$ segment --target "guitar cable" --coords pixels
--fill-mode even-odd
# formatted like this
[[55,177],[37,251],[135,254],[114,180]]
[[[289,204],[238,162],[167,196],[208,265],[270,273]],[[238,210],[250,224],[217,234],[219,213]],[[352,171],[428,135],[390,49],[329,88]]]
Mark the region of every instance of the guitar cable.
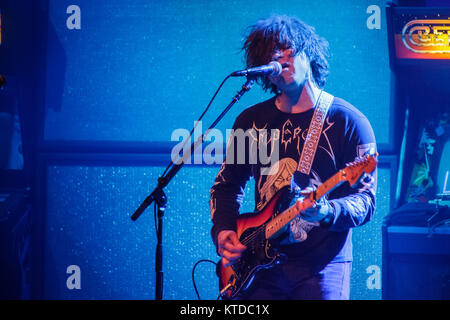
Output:
[[[198,261],[197,261],[194,266],[192,270],[192,280],[194,288],[195,291],[198,298],[198,300],[202,300],[200,297],[195,281],[195,270],[198,264],[202,263],[203,262],[208,262],[214,264],[217,268],[217,263],[211,260],[207,259],[202,259]],[[218,295],[217,300],[219,299],[221,295],[219,293],[219,297]]]

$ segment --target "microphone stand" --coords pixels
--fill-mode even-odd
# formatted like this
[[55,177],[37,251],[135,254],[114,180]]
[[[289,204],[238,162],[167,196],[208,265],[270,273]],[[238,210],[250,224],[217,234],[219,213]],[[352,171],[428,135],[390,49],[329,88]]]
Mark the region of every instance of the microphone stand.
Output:
[[179,162],[175,164],[172,160],[170,164],[171,167],[169,171],[164,175],[158,178],[158,182],[156,187],[152,192],[141,204],[131,217],[133,221],[137,220],[147,207],[154,202],[157,210],[157,225],[156,229],[157,233],[157,238],[155,262],[156,283],[155,290],[155,300],[162,300],[163,294],[163,239],[162,235],[163,219],[167,203],[167,198],[163,189],[169,184],[172,179],[183,166],[186,158],[191,156],[199,145],[203,143],[211,129],[213,129],[234,104],[239,101],[243,94],[250,90],[255,82],[254,78],[247,77],[247,80],[240,91],[233,97],[231,102],[198,140],[191,144],[189,151],[185,153]]

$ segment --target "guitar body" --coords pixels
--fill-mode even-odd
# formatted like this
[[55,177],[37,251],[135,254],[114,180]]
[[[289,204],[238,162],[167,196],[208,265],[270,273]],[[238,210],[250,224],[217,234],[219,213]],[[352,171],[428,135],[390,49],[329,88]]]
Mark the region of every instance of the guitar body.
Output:
[[248,289],[255,275],[259,270],[269,268],[279,263],[282,257],[277,253],[271,239],[266,239],[265,228],[266,223],[288,206],[292,198],[291,192],[289,187],[284,187],[277,192],[261,211],[252,213],[241,214],[237,221],[237,234],[239,239],[247,248],[242,254],[241,258],[237,262],[231,266],[225,268],[220,262],[218,271],[219,281],[219,287],[221,291],[229,285],[227,289],[222,293],[222,297],[226,299],[232,299],[238,294]]
[[294,195],[288,186],[284,187],[278,191],[260,212],[250,213],[240,215],[237,221],[237,235],[241,243],[247,247],[238,261],[229,267],[224,267],[222,263],[218,263],[217,273],[219,277],[219,283],[220,295],[225,299],[233,299],[240,293],[246,291],[250,286],[256,273],[260,270],[269,268],[281,262],[283,256],[277,253],[277,237],[285,231],[288,223],[307,209],[313,206],[316,201],[344,181],[348,182],[351,186],[355,184],[364,172],[369,173],[374,171],[378,163],[376,158],[379,154],[375,154],[357,158],[327,180],[306,196],[289,207]]

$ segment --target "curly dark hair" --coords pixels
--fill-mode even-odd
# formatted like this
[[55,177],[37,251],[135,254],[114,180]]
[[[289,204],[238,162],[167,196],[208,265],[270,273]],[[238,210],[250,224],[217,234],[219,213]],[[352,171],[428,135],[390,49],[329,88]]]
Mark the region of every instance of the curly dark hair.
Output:
[[[324,87],[329,71],[329,65],[327,59],[329,56],[329,47],[328,42],[317,34],[314,28],[308,25],[297,18],[284,15],[277,15],[259,21],[255,24],[249,27],[249,31],[242,48],[245,54],[247,68],[268,64],[272,59],[274,52],[280,50],[291,49],[295,55],[303,51],[310,62],[314,82],[320,88]],[[263,76],[258,78],[261,82],[263,89],[266,91],[270,89],[272,93],[279,93],[277,87],[271,83],[267,76]]]

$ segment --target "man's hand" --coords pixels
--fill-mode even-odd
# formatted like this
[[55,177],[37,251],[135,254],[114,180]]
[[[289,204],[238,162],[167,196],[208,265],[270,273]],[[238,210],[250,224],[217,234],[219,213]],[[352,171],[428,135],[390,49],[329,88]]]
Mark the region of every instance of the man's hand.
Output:
[[241,257],[242,253],[246,248],[239,240],[235,231],[229,230],[221,230],[218,235],[218,252],[222,259],[222,264],[226,267],[230,266],[234,263]]
[[[324,221],[324,219],[328,221],[331,217],[329,216],[334,216],[334,208],[326,198],[322,197],[313,204],[313,206],[301,212],[301,218],[309,222],[319,222]],[[307,188],[299,192],[301,195],[305,196],[305,201],[310,201],[308,197],[309,194],[315,190],[312,188]],[[302,200],[297,200],[297,204],[300,209]]]

